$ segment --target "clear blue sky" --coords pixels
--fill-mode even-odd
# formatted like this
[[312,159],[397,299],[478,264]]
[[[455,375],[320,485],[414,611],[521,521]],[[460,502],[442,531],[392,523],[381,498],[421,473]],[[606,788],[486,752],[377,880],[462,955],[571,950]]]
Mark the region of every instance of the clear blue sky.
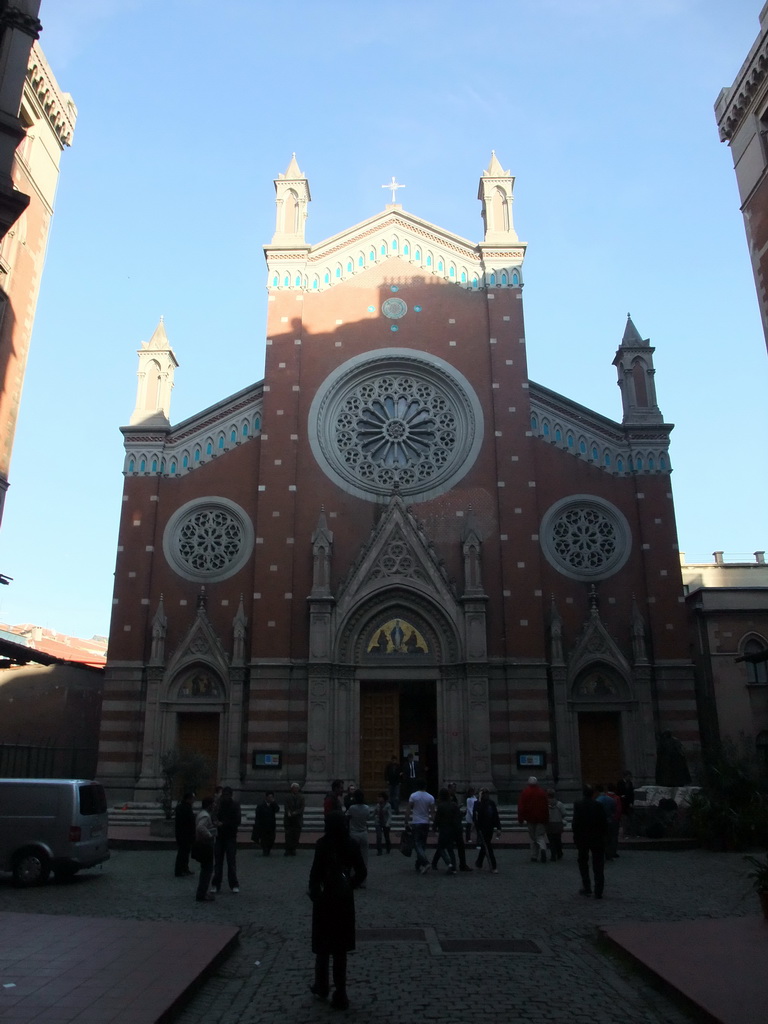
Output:
[[138,344],[150,337],[161,313],[180,364],[170,412],[174,423],[262,378],[266,300],[262,246],[274,232],[274,180],[295,150],[312,192],[307,238],[314,243],[380,211],[390,196],[379,187],[394,174],[407,186],[397,196],[405,209],[474,241],[482,237],[477,182],[493,148],[516,177],[514,224],[528,247],[524,293],[530,377],[614,419],[622,416],[613,359],[628,313],[654,345],[658,401],[667,420],[676,424],[671,451],[680,545],[691,559],[767,548],[766,398],[768,367],[730,153],[719,141],[712,108],[721,86],[730,85],[758,32],[759,0],[588,0],[517,0],[491,9],[465,0],[305,1],[297,5],[241,0],[43,0],[41,44],[62,89],[71,92],[80,111],[73,146],[65,153],[0,535],[0,570],[15,579],[0,595],[0,618],[85,636],[108,631],[122,480],[122,426],[134,410]]

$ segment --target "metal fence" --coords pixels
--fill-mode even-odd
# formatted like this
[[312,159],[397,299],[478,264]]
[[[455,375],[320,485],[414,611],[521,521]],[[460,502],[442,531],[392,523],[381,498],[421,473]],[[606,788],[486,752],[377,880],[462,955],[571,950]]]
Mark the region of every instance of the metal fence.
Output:
[[58,746],[53,741],[42,744],[0,743],[0,777],[31,778],[93,778],[96,773],[97,752],[96,748],[70,747]]

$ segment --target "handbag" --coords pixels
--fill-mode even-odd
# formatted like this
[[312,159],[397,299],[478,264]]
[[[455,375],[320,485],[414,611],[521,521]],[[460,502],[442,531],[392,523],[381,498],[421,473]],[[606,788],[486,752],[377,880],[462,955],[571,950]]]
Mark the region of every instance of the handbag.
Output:
[[413,854],[414,848],[414,839],[413,832],[409,829],[405,829],[400,836],[399,850],[404,856],[409,857]]

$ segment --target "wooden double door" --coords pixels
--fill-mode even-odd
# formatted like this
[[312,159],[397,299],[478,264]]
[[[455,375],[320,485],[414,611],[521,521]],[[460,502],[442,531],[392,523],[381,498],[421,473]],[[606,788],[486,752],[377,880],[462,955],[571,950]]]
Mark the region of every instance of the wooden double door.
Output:
[[581,773],[582,781],[586,784],[605,784],[613,787],[621,776],[624,766],[622,760],[621,727],[621,716],[619,712],[590,712],[578,714]]
[[434,788],[439,778],[438,763],[436,711],[436,688],[434,682],[386,682],[378,683],[361,683],[360,698],[360,783],[369,804],[373,804],[378,793],[386,788],[385,769],[394,754],[402,763],[405,748],[415,749],[418,753],[419,771],[425,773],[429,789]]
[[[213,790],[218,781],[217,777],[219,758],[219,713],[199,712],[177,714],[177,746],[180,753],[192,753],[201,755],[212,766],[214,774],[207,784],[196,793],[198,799],[213,794]],[[178,780],[178,786],[184,785],[182,780]]]

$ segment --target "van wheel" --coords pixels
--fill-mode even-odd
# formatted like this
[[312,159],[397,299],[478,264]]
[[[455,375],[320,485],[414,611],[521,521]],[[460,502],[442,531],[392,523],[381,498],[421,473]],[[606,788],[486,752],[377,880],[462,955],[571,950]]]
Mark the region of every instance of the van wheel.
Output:
[[22,851],[15,856],[13,864],[13,876],[14,884],[19,887],[27,887],[35,885],[42,885],[48,879],[51,869],[49,860],[46,854],[42,851],[30,849]]

